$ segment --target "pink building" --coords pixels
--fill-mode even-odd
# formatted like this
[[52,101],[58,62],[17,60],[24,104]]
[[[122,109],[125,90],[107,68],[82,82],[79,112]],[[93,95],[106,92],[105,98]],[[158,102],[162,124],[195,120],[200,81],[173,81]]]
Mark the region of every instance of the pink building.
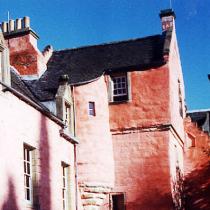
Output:
[[[162,26],[162,34],[131,40],[65,50],[55,51],[49,45],[41,53],[37,47],[38,35],[30,28],[30,21],[28,17],[1,23],[4,37],[1,50],[3,59],[1,72],[2,78],[2,90],[0,96],[1,116],[0,129],[4,134],[5,138],[0,140],[0,147],[2,156],[0,165],[3,177],[0,181],[2,187],[0,191],[0,207],[4,210],[8,209],[73,210],[154,210],[183,209],[182,194],[182,184],[184,172],[184,157],[185,135],[184,127],[185,109],[185,100],[184,85],[175,28],[175,13],[171,9],[161,11],[160,15]],[[9,49],[11,66],[9,69],[7,50],[6,45]],[[27,164],[31,172],[28,174]]]
[[0,144],[0,210],[25,210],[40,209],[45,210],[72,209],[76,209],[76,190],[75,167],[75,150],[77,142],[76,138],[68,134],[66,126],[64,122],[44,107],[41,103],[37,101],[21,78],[17,71],[9,65],[9,61],[7,44],[4,40],[1,32],[0,47],[0,107],[0,134],[1,132]]

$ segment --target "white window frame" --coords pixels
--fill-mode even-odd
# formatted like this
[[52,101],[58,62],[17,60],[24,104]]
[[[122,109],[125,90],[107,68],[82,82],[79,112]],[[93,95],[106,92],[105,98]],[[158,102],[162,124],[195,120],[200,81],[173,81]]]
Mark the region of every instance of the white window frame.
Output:
[[[126,96],[128,95],[127,80],[127,75],[123,75],[119,76],[116,76],[112,77],[112,91],[113,97],[118,96]],[[116,90],[116,94],[115,92]]]
[[69,200],[70,192],[70,188],[69,179],[70,171],[69,173],[70,166],[64,163],[62,163],[62,200],[63,210],[69,210],[70,204]]
[[131,85],[130,76],[130,72],[117,72],[110,75],[109,76],[109,92],[108,90],[109,98],[109,102],[114,103],[118,103],[131,101]]
[[26,145],[24,145],[23,152],[24,171],[24,197],[26,202],[30,204],[34,203],[33,202],[33,160],[33,149],[30,147]]

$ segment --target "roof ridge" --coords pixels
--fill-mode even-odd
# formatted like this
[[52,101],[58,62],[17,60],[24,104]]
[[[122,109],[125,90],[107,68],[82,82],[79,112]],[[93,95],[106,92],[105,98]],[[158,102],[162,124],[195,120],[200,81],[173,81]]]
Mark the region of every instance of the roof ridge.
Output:
[[156,37],[162,36],[164,34],[154,34],[156,35],[151,35],[144,37],[137,38],[133,38],[129,39],[116,41],[106,42],[98,44],[90,45],[86,45],[77,47],[62,49],[58,50],[54,50],[54,52],[70,51],[71,51],[88,48],[97,47],[109,45],[114,45],[118,44],[125,43],[133,41],[134,43],[134,41],[138,41],[142,40],[149,39]]

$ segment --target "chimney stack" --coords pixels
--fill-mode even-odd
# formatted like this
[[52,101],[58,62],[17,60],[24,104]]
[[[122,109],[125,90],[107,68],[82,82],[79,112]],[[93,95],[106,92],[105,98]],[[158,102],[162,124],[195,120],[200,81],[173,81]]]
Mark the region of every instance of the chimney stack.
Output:
[[175,27],[174,22],[174,21],[176,17],[176,16],[173,10],[171,9],[164,9],[166,10],[161,10],[159,15],[161,19],[162,25],[162,31],[168,31],[166,30],[171,29]]
[[44,71],[45,71],[47,67],[46,65],[49,59],[52,54],[53,49],[50,46],[43,54],[39,50],[37,46],[38,35],[31,29],[30,24],[30,17],[24,17],[22,18],[18,18],[15,20],[10,20],[7,22],[1,22],[1,26],[4,38],[10,51],[10,61],[11,65],[15,67],[19,71],[20,75],[24,76],[26,78],[33,79],[41,76]]
[[[30,19],[29,17],[25,17],[23,18],[19,18],[15,20],[17,21],[11,20],[8,21],[10,22],[3,22],[1,23],[1,27],[2,31],[6,37],[10,35],[8,34],[12,32],[12,33],[14,37],[16,33],[18,36],[18,33],[26,31],[33,31],[30,28]],[[34,34],[36,33],[34,32],[33,32]]]

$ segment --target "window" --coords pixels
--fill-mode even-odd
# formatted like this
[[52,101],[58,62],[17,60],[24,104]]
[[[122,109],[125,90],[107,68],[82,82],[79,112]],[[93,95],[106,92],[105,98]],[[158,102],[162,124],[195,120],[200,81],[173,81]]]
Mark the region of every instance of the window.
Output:
[[115,77],[111,80],[113,80],[113,96],[115,97],[122,96],[126,96],[127,94],[127,80],[125,76],[117,76],[119,77]]
[[110,198],[112,208],[110,209],[115,210],[125,210],[125,197],[124,193],[115,193],[117,194],[113,193],[115,194],[111,194],[111,200]]
[[128,101],[129,99],[129,81],[127,75],[127,73],[122,73],[120,74],[111,75],[110,78],[110,83],[109,87],[110,101],[113,102],[119,102]]
[[33,190],[32,173],[32,153],[33,149],[28,146],[24,145],[24,183],[25,199],[27,201],[32,202],[33,198],[32,200],[33,194]]
[[70,104],[69,104],[65,102],[65,117],[64,121],[66,126],[71,127],[71,108]]
[[63,206],[63,210],[65,210],[69,209],[69,183],[68,179],[69,173],[69,166],[67,164],[63,163],[62,164],[62,196]]
[[95,102],[89,102],[89,115],[94,116],[96,115],[95,108]]

